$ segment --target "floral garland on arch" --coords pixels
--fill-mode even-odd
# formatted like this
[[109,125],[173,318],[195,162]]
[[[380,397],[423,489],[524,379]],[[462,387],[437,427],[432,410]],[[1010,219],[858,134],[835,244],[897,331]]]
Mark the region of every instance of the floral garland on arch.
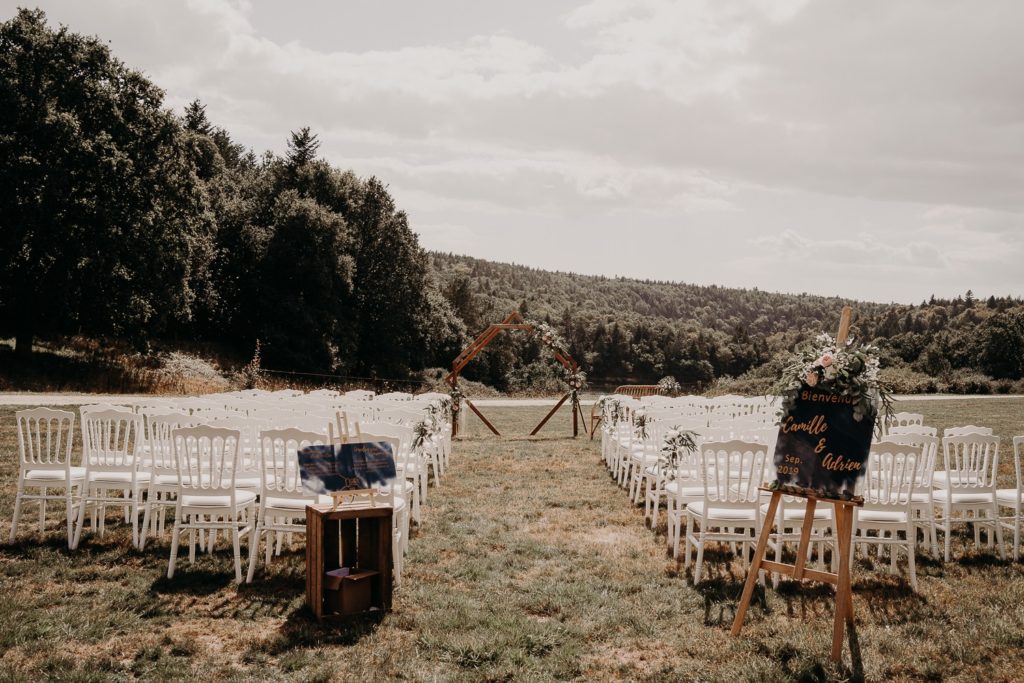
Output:
[[543,344],[558,353],[563,355],[567,354],[567,344],[564,340],[552,326],[545,322],[531,322],[527,323],[534,328],[534,332]]
[[[537,322],[531,321],[527,323],[534,328],[534,332],[542,343],[556,353],[564,357],[569,356],[567,343],[552,326],[545,322]],[[564,371],[563,380],[573,394],[577,394],[587,385],[587,377],[585,372],[577,365],[575,368],[565,367]]]
[[879,349],[871,344],[857,345],[852,340],[841,346],[831,334],[821,333],[812,342],[800,348],[790,357],[773,391],[782,397],[781,415],[787,414],[802,388],[806,385],[852,398],[855,420],[860,421],[866,417],[874,419],[882,410],[887,416],[892,413],[892,401],[888,388],[879,378],[880,359]]
[[691,453],[697,450],[696,439],[697,435],[694,431],[683,430],[678,425],[666,431],[663,445],[659,453],[658,462],[659,469],[664,473],[667,480],[671,481],[675,479],[684,451]]
[[465,396],[465,395],[457,384],[450,388],[449,393],[449,409],[453,417],[461,410],[461,403]]

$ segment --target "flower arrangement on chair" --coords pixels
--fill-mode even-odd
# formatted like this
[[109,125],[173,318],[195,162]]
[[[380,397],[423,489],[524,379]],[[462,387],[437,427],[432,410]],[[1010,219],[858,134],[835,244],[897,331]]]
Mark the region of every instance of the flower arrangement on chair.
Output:
[[684,450],[690,454],[698,449],[695,438],[697,434],[693,431],[683,430],[678,425],[666,431],[662,447],[659,453],[658,464],[660,470],[665,473],[666,478],[670,481],[675,479],[677,470]]
[[659,396],[660,395],[674,397],[678,396],[682,391],[682,385],[672,376],[666,376],[657,382]]

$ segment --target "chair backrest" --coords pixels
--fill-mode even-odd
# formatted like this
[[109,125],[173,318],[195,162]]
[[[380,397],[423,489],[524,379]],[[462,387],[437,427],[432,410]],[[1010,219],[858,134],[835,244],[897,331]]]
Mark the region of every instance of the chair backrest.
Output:
[[964,426],[959,426],[946,428],[943,432],[944,437],[960,436],[970,434],[974,434],[993,435],[993,430],[989,427],[984,427],[972,425],[966,425]]
[[919,489],[928,490],[932,487],[933,474],[940,440],[937,436],[920,433],[900,433],[896,434],[889,434],[879,442],[910,446],[918,446],[922,448],[921,456],[918,461],[918,470],[916,482]]
[[908,508],[912,501],[912,495],[917,488],[918,468],[924,447],[920,445],[903,444],[888,442],[880,442],[871,445],[867,465],[867,476],[861,478],[860,487],[866,506]]
[[40,469],[67,470],[71,465],[75,415],[73,412],[40,407],[33,409],[17,411],[16,417],[21,467],[28,469]]
[[966,488],[974,490],[995,490],[998,467],[999,437],[980,433],[969,433],[956,436],[947,436],[942,439],[945,466],[948,483],[951,488]]
[[192,427],[185,427],[173,430],[172,435],[175,446],[175,454],[179,475],[179,485],[182,491],[205,493],[216,492],[229,492],[234,503],[235,477],[238,466],[238,449],[240,434],[238,430],[201,425]]
[[918,424],[909,424],[911,425],[897,426],[890,427],[887,431],[887,435],[926,435],[936,437],[938,436],[937,428]]
[[322,445],[328,442],[325,434],[292,428],[264,430],[260,432],[259,438],[262,457],[264,480],[264,494],[292,496],[300,493],[304,497],[309,496],[303,490],[297,452],[310,445]]
[[363,401],[374,399],[375,392],[368,390],[352,390],[344,393],[344,398],[349,399]]
[[923,425],[924,419],[923,414],[908,412],[897,412],[889,416],[885,421],[886,430],[896,427],[903,427],[911,425]]
[[426,414],[420,411],[410,410],[404,410],[388,406],[387,408],[378,410],[375,421],[378,422],[385,422],[394,424],[412,426],[427,418]]
[[173,430],[198,425],[198,419],[183,412],[167,412],[167,413],[147,415],[144,423],[152,472],[156,474],[173,474],[177,472],[174,443],[172,436]]
[[1020,501],[1024,492],[1024,474],[1022,474],[1022,468],[1024,468],[1024,463],[1021,462],[1024,457],[1024,435],[1013,437],[1014,457],[1014,462],[1016,479],[1017,495],[1017,500]]
[[83,465],[88,468],[110,471],[133,471],[137,469],[138,460],[135,456],[144,439],[142,431],[142,417],[127,409],[82,411]]
[[756,503],[759,499],[759,487],[763,485],[765,465],[769,457],[766,445],[752,442],[740,441],[729,441],[717,443],[708,443],[701,446],[701,459],[706,500],[717,505],[741,506]]

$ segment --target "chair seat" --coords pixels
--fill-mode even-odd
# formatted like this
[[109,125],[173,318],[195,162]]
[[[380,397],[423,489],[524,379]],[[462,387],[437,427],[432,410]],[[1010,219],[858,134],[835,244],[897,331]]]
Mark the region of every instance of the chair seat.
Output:
[[237,476],[235,482],[235,487],[238,489],[244,489],[248,491],[259,491],[262,486],[262,482],[260,476],[251,476],[248,475],[244,476]]
[[267,496],[264,501],[266,508],[270,508],[278,510],[294,510],[301,511],[308,505],[319,503],[319,497],[314,496],[298,498]]
[[[800,521],[804,519],[806,515],[806,507],[799,505],[787,506],[783,509],[783,521]],[[817,521],[828,521],[832,519],[832,510],[828,507],[820,506],[816,506],[813,515],[813,519]],[[767,514],[769,504],[762,504],[761,507],[762,514]]]
[[[116,472],[94,471],[88,474],[88,481],[91,483],[106,483],[122,485],[130,485],[132,481],[132,472]],[[141,483],[148,483],[151,477],[150,473],[141,471],[136,473],[136,482]]]
[[706,504],[705,501],[697,501],[688,505],[687,509],[688,513],[702,518],[706,520],[731,521],[747,521],[751,522],[755,521],[755,511],[753,507],[745,508],[731,508],[709,507],[705,509]]
[[[25,479],[35,481],[46,481],[63,482],[67,480],[67,470],[63,469],[38,469],[34,470],[28,470],[25,474]],[[73,481],[82,480],[85,476],[85,467],[70,467],[70,476]]]
[[905,524],[909,521],[906,511],[892,510],[884,510],[864,508],[856,509],[856,514],[857,524],[871,525],[869,523]]
[[702,498],[704,494],[704,490],[703,486],[688,485],[686,482],[680,482],[680,480],[675,480],[664,484],[664,489],[667,494],[680,497],[687,497]]
[[[230,495],[226,494],[218,495],[207,495],[187,494],[182,496],[182,506],[189,508],[230,508],[231,504]],[[236,507],[241,507],[253,502],[256,498],[256,494],[251,491],[243,490],[238,490],[235,495],[236,501]]]
[[993,500],[993,493],[988,491],[972,492],[964,490],[959,491],[955,489],[951,491],[947,489],[936,489],[933,494],[934,502],[938,505],[944,503],[948,498],[953,505],[962,504],[980,504],[991,503]]
[[949,489],[951,479],[953,483],[952,488],[956,490],[957,486],[958,477],[954,476],[950,478],[947,471],[938,470],[933,473],[932,482],[933,488],[938,489]]
[[177,474],[158,474],[153,477],[152,483],[157,486],[167,487],[176,486],[178,485],[179,479]]
[[928,491],[916,491],[911,494],[911,501],[916,504],[927,504],[932,502],[933,498],[933,494]]
[[1009,506],[1013,506],[1019,504],[1024,504],[1024,492],[1020,492],[1015,488],[1010,489],[998,489],[996,493],[996,500],[1001,504]]

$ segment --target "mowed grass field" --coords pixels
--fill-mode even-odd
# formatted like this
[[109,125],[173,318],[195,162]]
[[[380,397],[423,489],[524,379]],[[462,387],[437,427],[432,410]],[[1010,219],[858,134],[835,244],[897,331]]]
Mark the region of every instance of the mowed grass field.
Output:
[[[15,491],[16,449],[13,408],[1,408],[0,427],[0,680],[154,680],[187,677],[205,680],[456,680],[697,680],[716,681],[851,680],[1022,680],[1024,669],[1024,566],[972,548],[966,528],[955,539],[955,561],[944,565],[919,552],[919,593],[866,558],[857,560],[853,586],[858,657],[835,667],[828,662],[832,622],[832,589],[786,583],[759,594],[740,639],[727,634],[744,577],[738,562],[724,550],[708,553],[708,579],[695,588],[666,549],[664,527],[652,532],[603,468],[597,442],[570,438],[568,411],[553,419],[538,438],[525,437],[545,408],[493,408],[486,411],[506,437],[490,437],[472,415],[468,435],[456,441],[450,469],[440,488],[430,488],[422,529],[414,533],[402,587],[396,591],[393,611],[382,618],[319,626],[304,609],[304,545],[298,543],[247,586],[236,587],[226,546],[190,566],[184,558],[173,581],[165,579],[169,540],[152,541],[142,553],[130,548],[128,530],[111,511],[105,539],[86,534],[78,551],[68,552],[58,510],[51,510],[46,534],[35,532],[36,506],[27,508],[16,544],[6,545]],[[938,427],[969,423],[992,426],[1005,442],[1003,472],[1012,478],[1010,436],[1024,433],[1024,399],[903,401],[898,409],[922,412]]]

